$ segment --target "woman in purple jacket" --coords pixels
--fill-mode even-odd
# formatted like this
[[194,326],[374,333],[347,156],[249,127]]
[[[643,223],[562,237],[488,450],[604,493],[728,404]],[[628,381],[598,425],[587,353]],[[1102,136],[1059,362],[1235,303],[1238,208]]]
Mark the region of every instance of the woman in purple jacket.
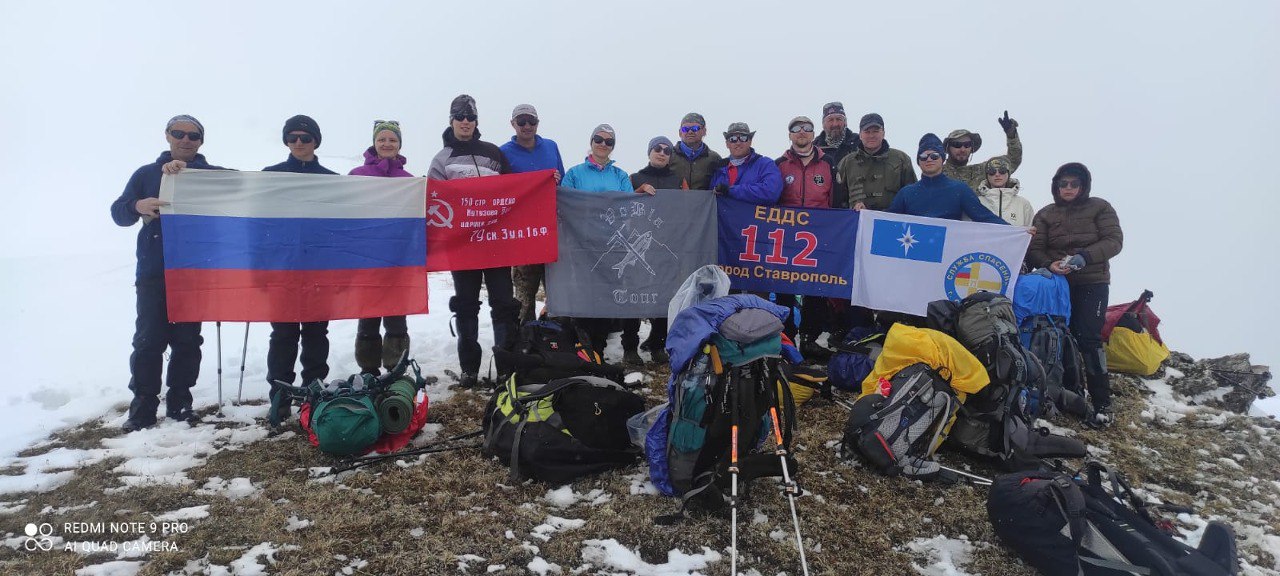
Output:
[[[393,367],[410,344],[405,315],[359,319],[355,347],[355,358],[363,373],[380,374],[380,365],[389,369]],[[365,163],[351,170],[348,175],[384,177],[414,177],[403,168],[407,160],[400,154],[401,142],[401,130],[398,122],[393,120],[377,120],[373,128],[373,145],[364,152]],[[385,325],[386,331],[385,339],[380,333],[380,325]]]

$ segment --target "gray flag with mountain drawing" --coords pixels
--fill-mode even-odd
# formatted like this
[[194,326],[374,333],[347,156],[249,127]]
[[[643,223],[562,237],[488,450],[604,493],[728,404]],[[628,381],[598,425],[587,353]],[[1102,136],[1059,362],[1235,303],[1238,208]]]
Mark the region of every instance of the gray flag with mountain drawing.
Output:
[[560,316],[610,318],[640,318],[665,317],[669,301],[686,277],[703,265],[715,263],[717,248],[716,216],[714,195],[708,191],[684,190],[658,190],[656,195],[615,192],[590,192],[561,188],[557,192],[559,260],[546,266],[547,307],[550,314]]

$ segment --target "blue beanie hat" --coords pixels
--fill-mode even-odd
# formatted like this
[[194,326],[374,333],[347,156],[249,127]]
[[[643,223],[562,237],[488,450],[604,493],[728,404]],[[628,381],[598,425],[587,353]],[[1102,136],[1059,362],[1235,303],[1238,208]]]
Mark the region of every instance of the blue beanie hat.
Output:
[[920,139],[917,154],[917,158],[926,151],[933,151],[937,152],[945,158],[946,156],[945,149],[941,140],[938,136],[932,133],[927,133]]

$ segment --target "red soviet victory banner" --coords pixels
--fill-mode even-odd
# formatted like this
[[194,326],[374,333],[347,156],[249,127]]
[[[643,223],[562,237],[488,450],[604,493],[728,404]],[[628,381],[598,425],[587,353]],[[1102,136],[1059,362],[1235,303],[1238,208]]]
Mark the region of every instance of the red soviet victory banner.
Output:
[[558,252],[556,221],[556,187],[553,169],[536,172],[451,180],[427,180],[427,271],[468,270],[551,262],[556,260]]

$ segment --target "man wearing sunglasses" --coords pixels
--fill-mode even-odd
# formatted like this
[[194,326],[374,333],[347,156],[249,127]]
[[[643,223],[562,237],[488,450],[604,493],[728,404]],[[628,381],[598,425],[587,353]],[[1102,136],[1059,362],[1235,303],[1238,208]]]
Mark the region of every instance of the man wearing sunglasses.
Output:
[[[324,381],[329,371],[327,360],[330,345],[327,336],[327,321],[301,323],[291,322],[272,322],[267,359],[267,379],[273,397],[277,392],[275,380],[293,384],[296,376],[294,367],[299,355],[299,340],[301,344],[302,384],[318,379]],[[304,115],[297,115],[286,120],[282,132],[282,138],[290,153],[284,162],[263,168],[263,172],[283,172],[336,175],[319,163],[315,153],[321,142],[321,131],[313,119]],[[281,412],[277,415],[280,422],[287,421],[291,414],[291,403],[283,402],[280,406]]]
[[711,179],[717,165],[722,161],[722,157],[703,142],[706,132],[706,120],[700,113],[690,112],[683,117],[679,130],[679,141],[670,163],[671,169],[682,177],[691,190],[711,190]]
[[714,174],[710,183],[713,190],[718,194],[754,204],[771,206],[777,204],[782,191],[783,183],[781,174],[776,163],[755,152],[751,145],[755,132],[751,131],[747,123],[736,122],[731,124],[724,134],[730,157],[721,161]]
[[[775,161],[783,180],[783,187],[778,205],[783,206],[818,208],[830,208],[840,192],[836,191],[835,170],[831,157],[814,145],[815,125],[808,117],[799,116],[789,121],[788,128],[791,147]],[[821,359],[831,354],[815,342],[823,332],[830,315],[827,299],[815,296],[803,296],[801,323],[798,327],[794,321],[795,314],[790,315],[786,323],[785,332],[793,339],[799,330],[800,336],[798,342],[801,353],[811,359]],[[777,303],[790,309],[796,305],[798,296],[789,294],[777,294]]]
[[[520,104],[513,109],[510,123],[516,134],[499,148],[507,158],[514,173],[523,173],[550,169],[555,170],[555,181],[559,183],[565,171],[557,144],[553,141],[537,135],[538,127],[540,122],[537,111],[531,104]],[[523,324],[535,317],[537,292],[544,279],[545,264],[512,267],[512,277],[516,299],[521,303],[519,322]]]
[[[980,135],[964,129],[951,131],[944,143],[948,157],[943,172],[951,178],[964,182],[975,190],[986,177],[984,162],[970,163],[971,155],[979,150],[983,142]],[[1005,110],[1003,117],[996,118],[1006,135],[1008,153],[1004,156],[997,156],[1006,160],[1012,174],[1020,165],[1023,154],[1023,149],[1017,132],[1018,122],[1010,117]]]
[[965,216],[974,221],[1001,224],[1008,224],[983,205],[969,186],[944,174],[943,166],[945,158],[943,142],[935,135],[929,132],[920,139],[917,159],[923,175],[919,182],[907,186],[899,191],[887,211],[918,216],[958,220]]
[[836,199],[839,206],[859,210],[866,208],[874,210],[884,210],[890,205],[899,190],[918,181],[909,155],[900,150],[891,148],[884,136],[884,120],[879,113],[868,113],[861,118],[859,125],[859,141],[855,151],[844,158],[837,166],[837,181],[848,190],[848,195]]
[[167,377],[166,417],[177,420],[193,420],[191,387],[196,383],[200,367],[202,338],[200,323],[170,323],[167,316],[160,208],[165,204],[158,199],[162,174],[175,174],[185,168],[202,169],[223,169],[209,164],[198,151],[204,141],[205,130],[199,121],[188,115],[179,115],[170,119],[164,129],[169,148],[154,162],[140,167],[133,173],[122,194],[111,206],[111,214],[116,224],[127,227],[144,220],[137,239],[136,306],[137,314],[130,365],[131,377],[129,387],[134,395],[123,428],[127,433],[156,424],[164,351],[170,349]]
[[[509,348],[517,333],[520,304],[513,296],[513,287],[510,267],[493,268],[452,272],[455,294],[450,300],[449,307],[456,316],[458,339],[457,348],[461,372],[459,384],[467,388],[476,386],[483,353],[478,338],[479,333],[480,289],[483,282],[489,295],[495,347]],[[512,173],[511,167],[506,157],[496,145],[480,140],[476,102],[470,95],[463,94],[456,97],[450,104],[450,125],[443,133],[444,148],[433,158],[429,172],[429,179],[446,180]],[[500,365],[498,369],[500,378],[509,373],[508,367]]]
[[826,155],[831,156],[834,165],[839,166],[845,157],[855,152],[859,143],[858,137],[847,126],[847,120],[842,102],[834,101],[824,105],[822,111],[823,131],[816,137],[816,144]]

